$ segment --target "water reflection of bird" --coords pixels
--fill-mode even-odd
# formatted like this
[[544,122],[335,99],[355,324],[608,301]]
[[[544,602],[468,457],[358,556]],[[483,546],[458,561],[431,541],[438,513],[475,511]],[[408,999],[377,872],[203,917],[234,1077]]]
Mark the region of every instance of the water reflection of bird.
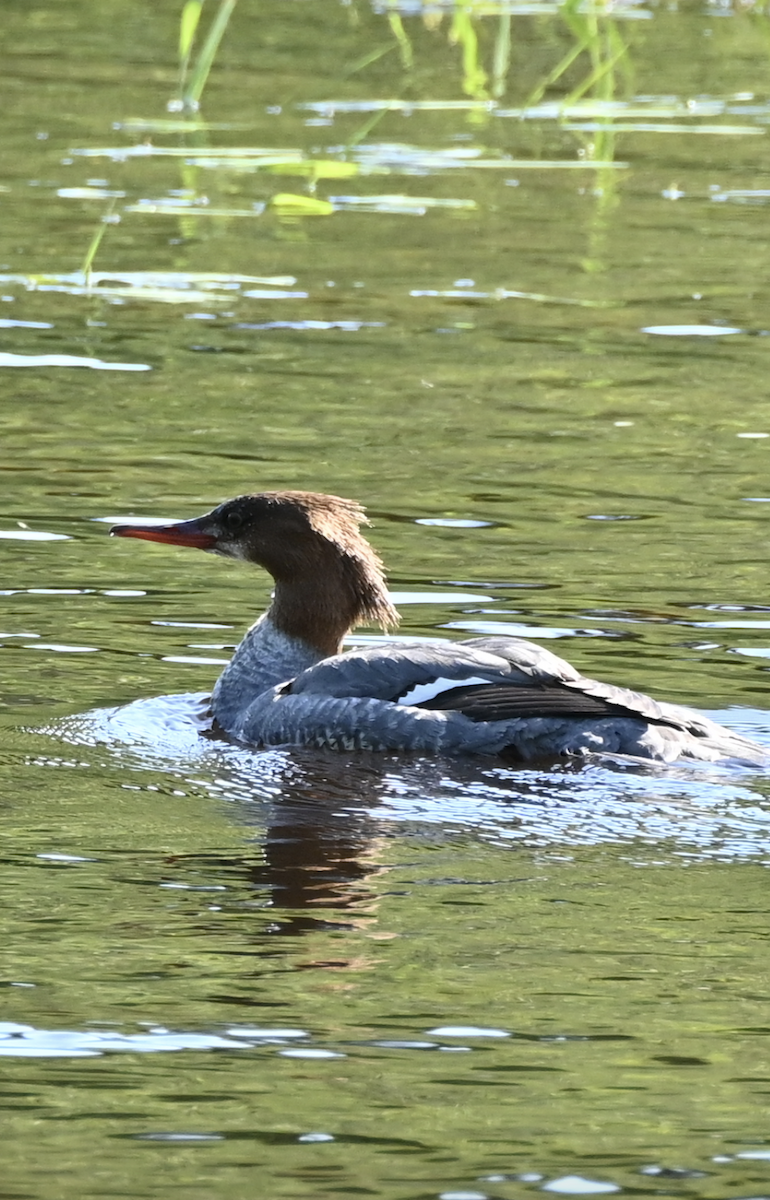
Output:
[[214,688],[211,711],[218,726],[238,740],[254,746],[287,745],[450,754],[497,754],[516,761],[607,752],[663,761],[688,758],[711,761],[734,757],[760,762],[768,757],[762,748],[688,708],[656,701],[645,695],[583,677],[573,666],[536,644],[514,637],[485,637],[462,641],[393,642],[341,654],[343,637],[364,621],[375,621],[385,629],[399,618],[388,597],[380,559],[359,530],[366,517],[358,503],[333,496],[304,492],[271,492],[240,496],[195,519],[168,525],[120,524],[111,529],[113,535],[193,547],[258,564],[272,575],[276,587],[270,609],[249,629]]
[[[245,881],[254,894],[256,906],[268,920],[261,926],[264,936],[300,936],[320,930],[363,931],[376,924],[378,893],[371,883],[381,872],[382,830],[375,811],[381,801],[383,756],[360,754],[353,757],[295,748],[287,753],[273,779],[277,789],[268,806],[249,803],[238,806],[238,819],[246,829],[252,820],[259,826],[259,851],[233,852],[219,862]],[[241,770],[225,756],[218,766],[220,782],[230,769],[234,794],[257,790],[246,766]],[[313,964],[341,970],[352,965],[341,945],[335,959]]]

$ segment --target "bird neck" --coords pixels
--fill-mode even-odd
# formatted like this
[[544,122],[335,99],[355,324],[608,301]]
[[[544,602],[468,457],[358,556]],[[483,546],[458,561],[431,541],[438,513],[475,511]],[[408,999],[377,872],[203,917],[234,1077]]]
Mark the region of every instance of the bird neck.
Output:
[[362,553],[344,552],[326,541],[316,546],[313,558],[303,561],[301,570],[274,571],[275,589],[268,615],[276,629],[314,649],[320,658],[338,653],[347,634],[360,623],[375,622],[384,627],[397,624],[399,618],[390,601],[379,561],[369,546],[361,540]]

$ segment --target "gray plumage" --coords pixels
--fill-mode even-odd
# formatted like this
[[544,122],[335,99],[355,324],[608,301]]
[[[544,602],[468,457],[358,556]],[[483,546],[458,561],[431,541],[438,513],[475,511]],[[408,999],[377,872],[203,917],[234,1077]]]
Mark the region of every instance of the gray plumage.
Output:
[[[712,761],[729,757],[761,762],[766,755],[759,747],[688,708],[654,701],[651,697],[581,676],[571,665],[540,646],[517,638],[491,637],[460,642],[396,643],[335,655],[306,668],[299,666],[308,651],[298,644],[295,675],[265,689],[257,685],[248,704],[243,706],[245,674],[236,668],[229,687],[220,679],[213,697],[213,711],[219,723],[238,739],[253,745],[289,745],[452,754],[502,754],[512,760],[525,761],[563,755],[583,756],[603,752],[667,761],[684,758]],[[523,713],[497,721],[474,713],[474,696],[486,690],[476,682],[469,686],[460,710],[441,706],[449,688],[429,703],[438,707],[404,705],[398,699],[417,685],[440,679],[459,686],[468,678],[487,680],[494,697],[520,704]],[[274,639],[275,631],[262,624],[246,635],[250,658],[259,657],[257,642]],[[284,643],[284,666],[290,656]]]

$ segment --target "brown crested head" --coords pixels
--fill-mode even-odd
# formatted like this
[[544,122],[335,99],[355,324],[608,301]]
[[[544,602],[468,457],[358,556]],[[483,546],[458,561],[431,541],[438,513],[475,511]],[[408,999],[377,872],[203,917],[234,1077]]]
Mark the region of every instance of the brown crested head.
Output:
[[223,503],[200,518],[169,525],[118,525],[111,530],[112,535],[195,547],[260,565],[270,573],[277,584],[270,615],[277,627],[322,647],[326,653],[335,652],[347,630],[371,620],[385,628],[398,622],[398,614],[389,601],[381,560],[361,533],[361,524],[369,524],[363,509],[357,502],[332,495],[297,491],[245,494]]

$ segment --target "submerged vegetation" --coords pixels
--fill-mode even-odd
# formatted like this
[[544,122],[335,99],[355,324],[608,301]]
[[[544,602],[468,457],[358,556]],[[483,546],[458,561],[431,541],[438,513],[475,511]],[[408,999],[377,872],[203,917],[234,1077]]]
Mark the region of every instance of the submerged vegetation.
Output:
[[[628,38],[620,33],[617,11],[604,1],[586,6],[579,0],[565,0],[553,9],[573,43],[514,109],[502,110],[500,101],[517,83],[509,77],[516,5],[490,0],[458,4],[405,18],[396,3],[387,3],[383,16],[394,41],[377,46],[347,69],[348,76],[361,75],[392,50],[397,50],[409,99],[392,98],[358,103],[325,99],[314,105],[323,124],[343,112],[361,111],[366,119],[323,159],[301,150],[277,150],[270,147],[212,145],[208,138],[214,128],[199,116],[202,97],[238,0],[220,0],[207,29],[202,21],[205,0],[186,0],[179,15],[179,88],[167,107],[179,117],[125,120],[118,127],[145,137],[137,146],[74,150],[75,155],[111,157],[115,161],[156,155],[180,159],[181,185],[170,195],[124,203],[118,212],[114,195],[93,236],[81,269],[85,285],[90,287],[92,266],[109,224],[118,224],[123,213],[178,217],[184,241],[204,236],[202,221],[273,215],[291,221],[347,211],[422,215],[430,210],[472,211],[479,205],[477,199],[400,195],[318,196],[318,183],[372,175],[421,174],[461,170],[554,170],[574,168],[592,171],[597,202],[589,252],[583,262],[588,271],[600,269],[601,228],[616,199],[617,175],[615,121],[617,106],[629,94],[633,79]],[[496,152],[439,150],[370,142],[369,135],[389,111],[437,111],[465,107],[471,127],[479,128],[490,116],[555,121],[574,132],[575,156],[558,161],[535,157],[529,161]],[[459,49],[457,86],[468,99],[413,97],[413,79],[420,57],[415,31],[407,28],[415,22]],[[199,177],[201,171],[223,173],[223,177],[251,173],[300,177],[306,181],[302,194],[280,190],[246,206],[212,203]],[[495,23],[488,65],[484,65],[481,46],[489,20]],[[160,134],[178,134],[180,145],[159,145],[145,139]],[[87,188],[69,191],[72,198],[88,199]],[[543,106],[543,98],[558,89],[560,98]],[[592,122],[590,133],[575,122],[576,118]]]
[[[567,0],[520,6],[512,0],[475,0],[418,9],[388,0],[372,20],[387,35],[350,64],[340,57],[337,75],[345,84],[344,95],[289,100],[308,128],[344,125],[344,132],[324,144],[291,147],[243,144],[233,122],[209,123],[201,117],[201,102],[227,36],[232,39],[235,19],[251,13],[247,1],[219,0],[207,24],[204,0],[184,0],[179,19],[177,90],[167,105],[171,115],[127,118],[115,124],[134,144],[74,148],[74,158],[108,158],[117,164],[140,159],[173,159],[178,173],[164,192],[136,195],[94,187],[60,189],[62,199],[109,201],[82,259],[81,284],[90,289],[94,262],[104,251],[107,227],[136,216],[177,222],[178,238],[183,245],[208,238],[230,221],[257,220],[288,230],[309,218],[338,218],[343,214],[442,215],[445,220],[466,220],[493,203],[485,177],[526,172],[580,172],[580,190],[592,200],[584,215],[583,248],[578,260],[586,277],[601,275],[606,266],[606,236],[627,162],[618,156],[618,139],[656,130],[753,137],[764,132],[756,105],[745,104],[750,121],[738,127],[731,118],[742,113],[743,104],[656,95],[635,95],[634,44],[646,13],[635,5],[618,6],[607,0]],[[424,132],[429,114],[461,113],[462,129],[449,144],[433,145]],[[396,114],[420,120],[420,132],[412,142],[377,139],[377,129]],[[456,180],[465,186],[448,191],[403,184],[389,192],[378,177],[374,193],[366,186],[369,176]],[[395,53],[400,67],[386,76],[401,83],[386,96],[371,95],[366,79],[383,75],[382,61]],[[440,42],[452,51],[453,73],[441,72],[440,83],[424,69]],[[532,34],[541,40],[538,71],[523,70],[521,49]],[[524,294],[552,301],[548,289],[514,289],[501,280],[494,294]],[[352,4],[349,19],[353,26],[362,19]],[[298,182],[289,188],[274,177]],[[351,98],[351,81],[361,90]],[[154,283],[144,295],[159,294]]]

